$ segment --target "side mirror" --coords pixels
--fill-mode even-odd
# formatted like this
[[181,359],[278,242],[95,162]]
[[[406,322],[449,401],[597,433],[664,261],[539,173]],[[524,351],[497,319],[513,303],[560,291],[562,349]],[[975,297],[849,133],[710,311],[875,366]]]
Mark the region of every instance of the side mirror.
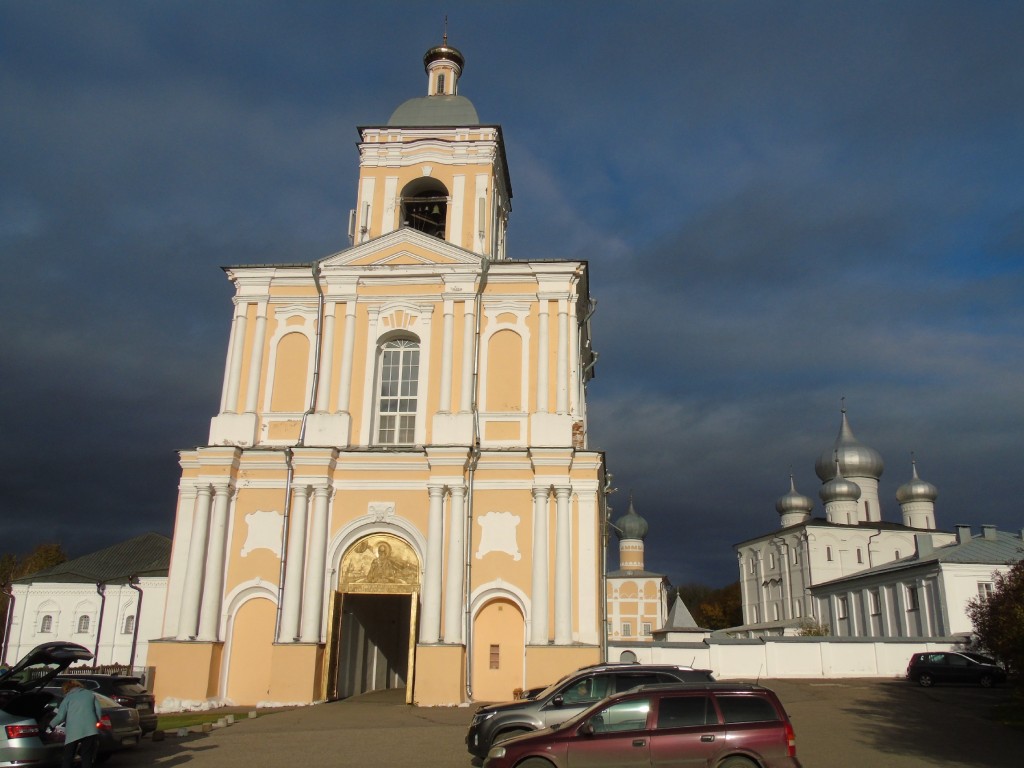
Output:
[[552,703],[555,707],[559,707],[563,706],[564,701],[563,697],[560,693],[552,699]]
[[588,720],[581,725],[578,734],[585,736],[593,736],[595,730],[593,724]]

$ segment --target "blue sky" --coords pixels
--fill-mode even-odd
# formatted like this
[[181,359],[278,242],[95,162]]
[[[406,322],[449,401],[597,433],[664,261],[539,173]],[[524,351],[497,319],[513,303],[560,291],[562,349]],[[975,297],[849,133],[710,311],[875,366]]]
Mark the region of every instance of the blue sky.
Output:
[[202,444],[218,404],[232,307],[222,264],[313,260],[342,249],[357,176],[356,126],[384,123],[400,101],[426,93],[421,54],[439,41],[447,13],[450,41],[467,56],[460,87],[485,122],[503,125],[514,195],[508,247],[512,258],[585,258],[599,305],[592,325],[600,361],[589,389],[591,445],[604,450],[617,487],[615,515],[625,513],[629,490],[651,526],[646,565],[681,582],[727,583],[737,578],[731,544],[778,527],[774,503],[794,473],[798,490],[817,498],[814,461],[835,439],[843,396],[857,437],[881,452],[887,464],[880,486],[885,520],[900,521],[895,489],[909,478],[912,450],[922,477],[938,486],[937,523],[1024,528],[1024,5],[1010,2],[344,3],[316,2],[0,2],[0,325],[0,461],[0,537],[7,552],[58,539],[75,555],[151,529],[171,533],[179,470],[175,450]]

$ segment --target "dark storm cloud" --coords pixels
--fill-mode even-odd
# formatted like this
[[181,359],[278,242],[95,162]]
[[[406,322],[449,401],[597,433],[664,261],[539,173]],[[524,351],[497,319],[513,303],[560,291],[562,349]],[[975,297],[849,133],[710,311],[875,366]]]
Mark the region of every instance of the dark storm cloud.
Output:
[[[1024,11],[1013,3],[642,3],[459,4],[449,8],[451,41],[468,56],[462,86],[484,121],[503,125],[515,198],[509,239],[512,257],[585,257],[591,264],[598,377],[589,387],[592,445],[605,449],[620,492],[611,503],[621,515],[629,488],[652,527],[646,565],[680,579],[724,583],[735,577],[730,544],[772,529],[791,468],[802,493],[817,497],[813,463],[837,433],[839,398],[846,395],[854,431],[888,461],[882,489],[885,518],[899,520],[894,490],[909,477],[909,451],[917,451],[922,475],[940,487],[938,521],[1021,527],[1022,378],[1024,305]],[[0,212],[3,434],[2,534],[10,550],[57,538],[76,554],[145,530],[171,531],[178,472],[174,450],[203,443],[218,404],[232,307],[224,264],[312,260],[342,248],[357,175],[356,126],[384,122],[401,100],[422,94],[421,52],[441,38],[442,11],[410,3],[342,4],[249,2],[1,3]]]

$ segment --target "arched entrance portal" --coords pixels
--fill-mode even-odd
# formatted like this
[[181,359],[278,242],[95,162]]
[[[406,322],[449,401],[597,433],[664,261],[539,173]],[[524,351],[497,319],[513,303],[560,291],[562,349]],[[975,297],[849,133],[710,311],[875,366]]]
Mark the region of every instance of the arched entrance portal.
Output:
[[393,535],[373,534],[354,543],[342,556],[338,586],[333,602],[326,687],[332,698],[344,698],[369,691],[405,687],[407,702],[411,702],[420,568],[418,557],[408,543]]

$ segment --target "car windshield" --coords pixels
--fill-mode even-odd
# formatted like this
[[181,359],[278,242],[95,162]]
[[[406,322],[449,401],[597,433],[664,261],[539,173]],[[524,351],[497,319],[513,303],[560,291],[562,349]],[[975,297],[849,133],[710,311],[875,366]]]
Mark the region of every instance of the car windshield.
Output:
[[972,652],[963,652],[960,654],[974,661],[985,664],[995,665],[996,661],[990,657],[980,654]]

